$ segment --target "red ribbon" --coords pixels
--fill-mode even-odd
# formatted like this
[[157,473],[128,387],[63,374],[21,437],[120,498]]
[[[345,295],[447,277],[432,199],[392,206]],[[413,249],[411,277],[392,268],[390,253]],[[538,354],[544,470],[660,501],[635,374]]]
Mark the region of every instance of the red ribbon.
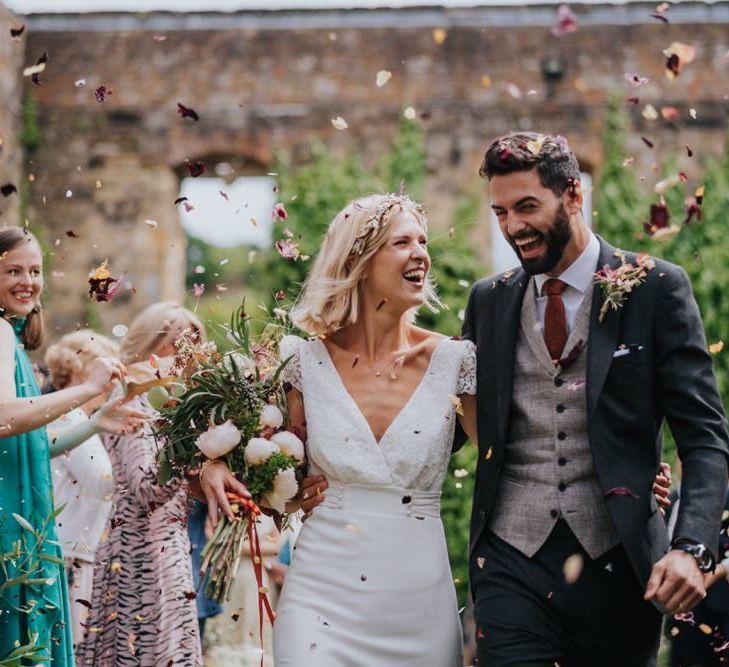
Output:
[[263,641],[264,607],[271,624],[275,623],[275,615],[263,586],[263,568],[259,536],[257,531],[256,520],[261,513],[260,509],[252,499],[240,497],[235,494],[227,493],[228,499],[240,503],[246,512],[248,521],[247,528],[252,560],[258,591],[259,637],[262,652],[260,665],[263,667],[264,663],[265,651]]
[[264,621],[263,614],[264,606],[270,622],[274,624],[275,616],[269,601],[263,585],[263,572],[260,543],[258,533],[256,526],[256,519],[257,513],[250,510],[248,518],[248,528],[249,542],[251,546],[252,558],[254,571],[258,588],[259,637],[262,652],[261,657],[261,667],[263,667],[265,651],[263,641],[263,627]]

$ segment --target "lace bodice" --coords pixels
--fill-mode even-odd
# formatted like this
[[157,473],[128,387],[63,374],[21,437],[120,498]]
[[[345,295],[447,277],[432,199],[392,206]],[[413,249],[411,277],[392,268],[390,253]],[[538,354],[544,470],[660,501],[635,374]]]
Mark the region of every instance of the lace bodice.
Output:
[[426,373],[408,401],[392,422],[378,444],[366,420],[345,387],[324,344],[318,339],[308,341],[294,336],[286,336],[281,343],[281,357],[290,359],[284,371],[284,379],[302,392],[307,426],[307,452],[311,474],[325,474],[329,480],[345,483],[384,486],[393,486],[422,491],[440,491],[446,473],[457,416],[454,396],[465,393],[474,394],[476,390],[476,357],[473,342],[443,339],[434,350]]

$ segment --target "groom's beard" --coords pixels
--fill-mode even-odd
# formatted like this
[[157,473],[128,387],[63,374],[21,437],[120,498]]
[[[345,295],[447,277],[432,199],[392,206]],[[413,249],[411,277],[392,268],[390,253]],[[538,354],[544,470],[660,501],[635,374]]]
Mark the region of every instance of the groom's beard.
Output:
[[540,257],[526,259],[522,257],[519,247],[510,236],[507,240],[518,256],[524,270],[531,275],[535,275],[547,273],[553,269],[561,259],[566,246],[572,238],[572,231],[569,221],[569,217],[562,203],[560,204],[549,231],[542,235],[547,247],[546,253]]

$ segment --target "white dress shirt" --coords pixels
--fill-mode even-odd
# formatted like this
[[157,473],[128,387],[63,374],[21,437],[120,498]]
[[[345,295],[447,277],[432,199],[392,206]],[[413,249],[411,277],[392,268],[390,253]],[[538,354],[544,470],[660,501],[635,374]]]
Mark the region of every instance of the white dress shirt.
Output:
[[[591,232],[588,244],[580,255],[558,278],[568,285],[562,294],[568,326],[568,331],[571,331],[577,313],[585,296],[594,284],[594,279],[600,252],[600,245],[596,236]],[[547,300],[547,296],[542,294],[542,289],[545,282],[552,277],[545,274],[534,275],[536,290],[536,297],[537,315],[543,329]]]

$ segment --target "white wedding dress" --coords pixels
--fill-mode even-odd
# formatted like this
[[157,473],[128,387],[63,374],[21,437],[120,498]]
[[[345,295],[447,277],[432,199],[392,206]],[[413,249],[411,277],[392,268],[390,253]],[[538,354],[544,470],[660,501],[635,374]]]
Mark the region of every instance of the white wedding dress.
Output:
[[319,339],[308,341],[288,335],[281,343],[282,358],[290,358],[285,378],[303,393],[308,440],[306,447],[311,474],[324,474],[330,483],[324,500],[301,530],[279,601],[274,629],[274,656],[276,667],[462,667],[462,636],[439,504],[441,488],[446,474],[456,420],[454,395],[476,392],[474,345],[469,342],[444,339],[434,350],[427,372],[402,410],[396,416],[379,443],[343,383],[324,344]]

